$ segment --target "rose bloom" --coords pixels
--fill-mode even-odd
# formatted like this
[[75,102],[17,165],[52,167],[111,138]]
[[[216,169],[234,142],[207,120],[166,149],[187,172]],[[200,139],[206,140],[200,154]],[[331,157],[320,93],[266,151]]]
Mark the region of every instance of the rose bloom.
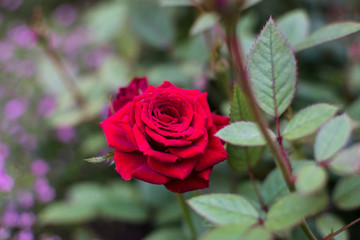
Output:
[[214,165],[226,159],[228,156],[220,139],[214,135],[217,130],[229,123],[229,118],[211,113],[207,100],[207,93],[202,93],[197,90],[188,90],[179,88],[166,81],[158,87],[148,86],[146,78],[135,78],[127,88],[120,88],[116,99],[112,104],[112,109],[114,113],[100,124],[105,134],[109,146],[115,148],[114,161],[116,166],[116,170],[125,180],[129,180],[133,177],[154,184],[164,184],[168,190],[180,193],[209,187],[209,176]]

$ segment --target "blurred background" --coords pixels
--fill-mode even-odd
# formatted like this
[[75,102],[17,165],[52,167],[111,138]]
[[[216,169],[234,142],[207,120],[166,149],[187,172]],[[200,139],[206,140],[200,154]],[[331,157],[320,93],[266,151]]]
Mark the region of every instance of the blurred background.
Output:
[[[186,6],[173,6],[183,1],[167,0],[74,0],[70,1],[51,0],[0,0],[0,239],[29,240],[113,240],[117,239],[132,240],[143,239],[152,240],[185,239],[186,229],[181,222],[181,213],[174,195],[163,187],[136,181],[124,182],[109,164],[93,165],[82,160],[107,153],[106,141],[98,123],[106,118],[109,99],[116,94],[118,88],[125,86],[136,76],[147,76],[151,84],[156,85],[168,79],[181,88],[195,88],[209,93],[209,102],[213,111],[227,115],[231,93],[228,86],[230,82],[229,65],[224,45],[215,27],[195,32],[193,25],[200,13],[197,8]],[[348,37],[297,53],[299,74],[297,94],[293,106],[293,112],[316,101],[343,105],[353,118],[360,121],[360,34],[355,34]],[[309,17],[310,23],[308,27],[310,32],[326,24],[344,20],[360,21],[360,2],[356,0],[265,0],[245,11],[238,25],[239,36],[243,43],[244,51],[248,52],[257,34],[271,15],[277,21],[290,11],[302,9]],[[234,174],[225,162],[216,167],[210,181],[211,187],[201,192],[240,192],[251,198],[255,198],[245,173]],[[254,169],[258,179],[264,178],[273,166],[270,156],[264,155],[260,168]],[[305,143],[300,152],[306,157],[311,158],[311,148]],[[204,231],[207,224],[198,220],[198,231]],[[344,213],[344,219],[354,219],[357,213]]]

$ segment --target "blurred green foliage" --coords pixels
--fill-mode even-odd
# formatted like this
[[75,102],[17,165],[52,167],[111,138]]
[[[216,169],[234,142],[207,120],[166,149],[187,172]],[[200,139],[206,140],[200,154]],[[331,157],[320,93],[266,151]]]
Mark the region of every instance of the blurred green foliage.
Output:
[[[26,56],[34,60],[36,67],[35,75],[27,80],[5,73],[1,77],[1,84],[12,90],[18,95],[28,97],[30,108],[19,124],[38,139],[37,149],[24,152],[11,136],[3,134],[1,140],[11,145],[11,162],[7,166],[8,171],[15,179],[17,189],[31,188],[34,180],[29,171],[30,160],[40,157],[47,160],[51,166],[49,178],[57,193],[56,199],[46,204],[37,204],[34,208],[39,221],[34,228],[35,240],[46,234],[56,234],[67,240],[96,239],[144,239],[148,240],[185,239],[190,235],[183,227],[180,209],[173,195],[162,187],[136,181],[124,182],[112,167],[92,165],[81,160],[107,152],[105,139],[98,124],[105,117],[110,96],[116,94],[117,88],[126,86],[133,76],[147,76],[151,84],[158,85],[166,79],[183,88],[197,88],[208,93],[212,112],[228,114],[231,98],[230,83],[233,77],[229,71],[228,55],[214,26],[216,18],[210,15],[202,16],[196,8],[187,6],[178,7],[168,6],[170,1],[138,0],[66,1],[76,7],[79,15],[73,26],[61,27],[54,18],[54,10],[65,1],[32,0],[24,2],[15,12],[5,12],[0,30],[4,39],[9,28],[18,22],[33,25],[36,6],[43,9],[43,21],[49,34],[55,33],[64,37],[59,41],[65,44],[67,38],[79,27],[86,29],[86,33],[78,35],[77,40],[83,44],[73,60],[63,49],[55,49],[86,102],[84,106],[77,105],[58,68],[44,51],[44,46],[40,43],[33,49],[15,53],[21,57]],[[348,37],[297,53],[299,77],[293,106],[285,114],[289,116],[306,106],[320,102],[341,105],[355,121],[360,119],[360,56],[352,53],[359,51],[355,45],[360,42],[359,33]],[[271,14],[290,42],[295,45],[316,29],[326,24],[343,20],[359,20],[360,6],[359,1],[321,0],[316,1],[278,0],[265,0],[245,10],[237,28],[245,53],[249,52],[258,33]],[[358,214],[358,210],[351,213],[342,211],[358,207],[359,179],[350,177],[338,182],[331,175],[328,180],[335,205],[339,207],[338,217],[325,215],[316,222],[316,227],[322,235],[329,230],[323,223],[335,220],[337,227],[343,218],[347,222]],[[247,179],[245,168],[241,167],[241,173],[234,172],[225,164],[220,164],[215,169],[210,181],[211,187],[201,193],[238,191],[255,206],[260,207]],[[259,163],[254,159],[254,175],[265,182],[260,185],[260,191],[269,207],[289,193],[279,171],[274,169],[269,153],[266,149]],[[55,97],[57,104],[55,111],[44,120],[36,116],[36,105],[42,95]],[[95,69],[87,66],[82,56],[97,47],[107,48],[107,55]],[[291,145],[292,154],[308,159],[312,157],[311,146],[315,136],[311,136],[302,142]],[[76,139],[65,144],[56,137],[55,129],[64,125],[74,126],[76,133]],[[193,216],[197,221],[197,230],[201,233],[205,231],[205,225],[199,217]],[[1,194],[0,206],[15,197]],[[351,229],[345,235],[356,236],[360,234],[358,229]],[[1,104],[12,98],[13,92],[8,92]],[[296,27],[302,29],[295,34],[291,31]],[[213,239],[210,235],[219,236],[210,232],[206,239]],[[281,221],[297,221],[302,219],[286,219]],[[360,137],[357,132],[351,141]],[[344,197],[350,194],[354,194],[352,198]],[[350,190],[343,186],[354,186]],[[240,231],[237,225],[234,231]]]

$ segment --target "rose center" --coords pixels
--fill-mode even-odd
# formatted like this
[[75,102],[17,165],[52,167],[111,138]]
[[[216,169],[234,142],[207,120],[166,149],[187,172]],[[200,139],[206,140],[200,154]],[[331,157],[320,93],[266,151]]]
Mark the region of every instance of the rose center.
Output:
[[161,122],[168,123],[177,123],[180,118],[180,116],[178,110],[177,111],[176,107],[167,105],[168,106],[162,106],[156,109],[155,111],[155,115]]

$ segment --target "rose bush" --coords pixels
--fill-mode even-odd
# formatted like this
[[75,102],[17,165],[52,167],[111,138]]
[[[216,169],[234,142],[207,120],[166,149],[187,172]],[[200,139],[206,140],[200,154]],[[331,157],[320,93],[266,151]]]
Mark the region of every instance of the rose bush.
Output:
[[[147,86],[146,78],[135,78],[127,88],[121,88],[113,105],[114,113],[100,124],[105,134],[109,146],[115,148],[114,159],[117,171],[126,181],[133,177],[154,184],[163,184],[171,191],[180,193],[209,187],[209,176],[214,165],[226,159],[228,156],[219,138],[214,135],[217,130],[229,123],[229,118],[211,113],[207,100],[207,93],[202,93],[197,90],[188,90],[179,88],[166,81],[158,87]],[[143,91],[140,95],[139,90]]]

